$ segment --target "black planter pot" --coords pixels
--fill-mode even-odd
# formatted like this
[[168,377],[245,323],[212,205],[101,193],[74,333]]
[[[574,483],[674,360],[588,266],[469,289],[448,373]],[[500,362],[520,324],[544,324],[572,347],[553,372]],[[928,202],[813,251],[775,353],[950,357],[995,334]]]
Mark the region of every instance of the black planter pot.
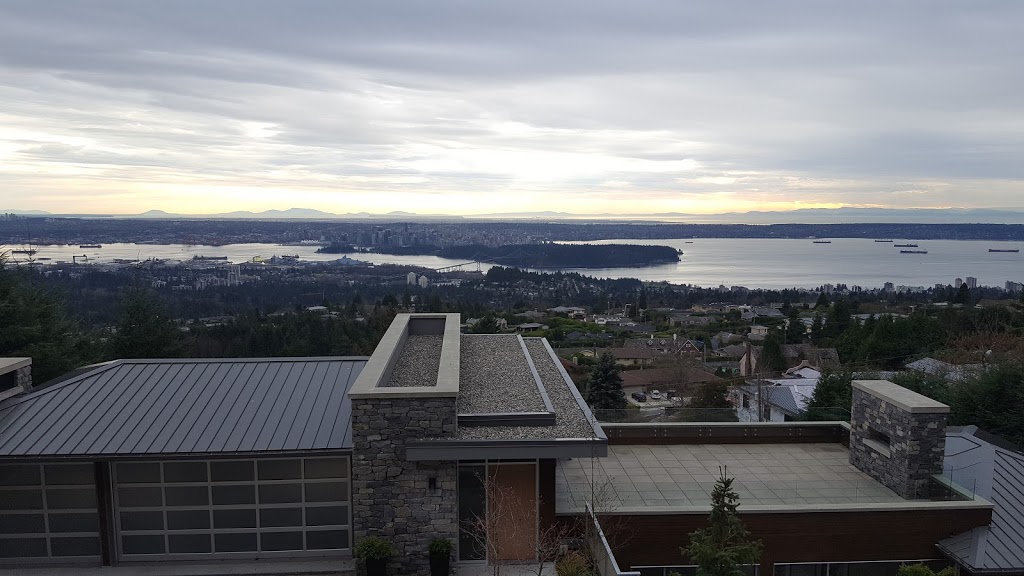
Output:
[[384,558],[382,559],[365,559],[367,576],[387,576],[387,572],[386,567],[388,559]]
[[431,576],[448,576],[450,572],[450,556],[430,556],[429,559]]

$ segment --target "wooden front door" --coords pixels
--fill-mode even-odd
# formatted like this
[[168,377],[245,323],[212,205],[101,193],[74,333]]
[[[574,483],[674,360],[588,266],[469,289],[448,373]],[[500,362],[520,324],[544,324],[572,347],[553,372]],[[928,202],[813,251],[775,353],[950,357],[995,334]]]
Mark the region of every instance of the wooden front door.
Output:
[[489,482],[488,507],[488,516],[490,547],[496,561],[530,561],[536,559],[537,521],[537,504],[536,464],[532,463],[516,464],[493,464],[488,467]]

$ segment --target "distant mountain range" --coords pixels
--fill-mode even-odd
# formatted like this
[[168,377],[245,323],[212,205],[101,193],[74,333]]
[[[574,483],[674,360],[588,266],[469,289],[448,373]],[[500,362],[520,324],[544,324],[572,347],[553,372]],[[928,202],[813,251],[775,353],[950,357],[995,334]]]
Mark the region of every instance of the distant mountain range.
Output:
[[157,210],[151,210],[138,214],[56,214],[39,210],[0,210],[0,214],[7,213],[30,216],[167,219],[254,219],[258,220],[299,219],[323,220],[328,219],[355,220],[367,219],[384,220],[465,220],[469,219],[510,220],[526,219],[550,221],[555,220],[602,220],[606,221],[641,220],[650,222],[764,224],[798,223],[813,224],[838,223],[961,223],[1024,224],[1024,208],[960,209],[902,209],[868,208],[806,209],[773,212],[763,211],[739,212],[710,215],[672,212],[629,214],[582,214],[552,211],[491,213],[464,216],[439,214],[422,214],[400,211],[376,214],[365,212],[338,214],[310,208],[292,208],[285,210],[268,210],[260,212],[242,211],[208,214],[180,214]]

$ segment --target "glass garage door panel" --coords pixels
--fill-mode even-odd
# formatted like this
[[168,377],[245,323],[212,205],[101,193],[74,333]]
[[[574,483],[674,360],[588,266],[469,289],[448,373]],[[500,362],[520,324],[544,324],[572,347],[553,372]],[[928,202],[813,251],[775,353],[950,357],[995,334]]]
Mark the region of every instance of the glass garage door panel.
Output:
[[131,462],[115,464],[115,494],[118,541],[122,558],[143,560],[161,556],[201,557],[214,555],[243,556],[320,554],[350,548],[349,465],[347,456],[328,458],[154,462]]
[[0,562],[40,558],[85,559],[98,560],[100,555],[99,522],[96,494],[94,465],[90,463],[66,464],[18,464],[0,465]]

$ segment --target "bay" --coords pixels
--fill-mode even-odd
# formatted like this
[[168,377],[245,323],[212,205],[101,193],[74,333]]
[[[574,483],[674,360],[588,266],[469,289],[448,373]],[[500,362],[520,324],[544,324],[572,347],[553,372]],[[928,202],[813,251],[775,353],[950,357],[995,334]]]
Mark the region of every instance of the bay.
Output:
[[[630,239],[602,240],[591,244],[628,243],[672,246],[683,252],[678,263],[638,268],[570,269],[563,270],[601,278],[627,278],[711,287],[722,285],[756,288],[815,288],[825,284],[858,285],[867,288],[882,287],[887,281],[897,285],[930,287],[938,283],[952,284],[956,278],[977,277],[979,285],[1003,286],[1006,281],[1024,282],[1024,253],[992,253],[989,249],[1018,249],[1024,247],[1020,242],[894,239],[893,243],[882,243],[867,239],[833,239],[827,244],[801,239],[715,239],[656,240]],[[33,258],[44,264],[70,262],[73,256],[88,256],[88,263],[107,264],[117,259],[130,260],[162,259],[188,261],[195,256],[226,257],[228,262],[241,263],[283,255],[298,255],[300,261],[333,261],[343,255],[316,253],[317,245],[238,244],[219,246],[116,243],[105,245],[99,249],[74,246],[32,246],[37,251]],[[466,261],[427,256],[403,256],[369,253],[353,253],[346,256],[375,264],[400,264],[435,269],[462,264]],[[903,254],[895,244],[918,243],[912,250],[926,250],[928,254]],[[491,266],[483,262],[464,269],[486,271]],[[27,256],[14,254],[13,260],[25,261]]]

